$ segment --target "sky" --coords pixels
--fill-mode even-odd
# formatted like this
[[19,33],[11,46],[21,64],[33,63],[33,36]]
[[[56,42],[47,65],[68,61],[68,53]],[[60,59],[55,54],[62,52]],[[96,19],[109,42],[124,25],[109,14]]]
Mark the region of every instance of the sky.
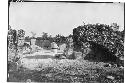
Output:
[[11,4],[10,2],[9,15],[9,25],[14,29],[24,29],[26,32],[26,36],[31,36],[31,31],[37,34],[36,36],[41,36],[42,32],[46,32],[50,35],[54,36],[58,34],[60,34],[66,36],[67,36],[73,32],[73,28],[75,28],[81,25],[83,25],[83,22],[85,22],[85,24],[92,23],[90,24],[101,23],[110,25],[112,23],[116,23],[120,26],[120,30],[123,30],[124,24],[124,4],[122,3],[70,3],[52,2],[20,2],[22,3],[16,2],[17,3],[12,2]]

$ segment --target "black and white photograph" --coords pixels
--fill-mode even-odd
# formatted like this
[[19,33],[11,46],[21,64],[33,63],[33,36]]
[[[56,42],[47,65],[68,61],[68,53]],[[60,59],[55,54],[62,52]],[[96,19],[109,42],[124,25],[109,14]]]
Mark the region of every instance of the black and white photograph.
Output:
[[22,0],[15,2],[10,0],[8,3],[8,18],[9,24],[8,22],[7,41],[7,82],[11,82],[36,83],[38,82],[43,83],[71,83],[69,82],[76,83],[124,83],[124,2],[101,2],[67,1],[34,1],[26,2]]

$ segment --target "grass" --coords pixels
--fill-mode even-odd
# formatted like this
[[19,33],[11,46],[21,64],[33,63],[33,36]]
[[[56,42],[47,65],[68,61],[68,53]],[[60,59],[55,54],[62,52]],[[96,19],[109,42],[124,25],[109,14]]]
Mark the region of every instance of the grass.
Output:
[[[46,63],[35,63],[31,65],[37,64],[36,65],[35,67],[34,65],[34,69],[31,69],[30,66],[27,66],[27,68],[22,67],[17,71],[10,72],[11,77],[10,75],[9,81],[11,82],[15,81],[16,82],[24,82],[28,79],[31,79],[32,82],[70,82],[91,83],[123,83],[124,75],[124,71],[123,69],[115,68],[108,68],[101,66],[105,63],[101,63],[95,64],[97,63],[81,60],[75,60],[61,59],[63,60],[52,59],[50,62]],[[112,80],[107,78],[108,74],[109,75],[115,76],[115,79]]]

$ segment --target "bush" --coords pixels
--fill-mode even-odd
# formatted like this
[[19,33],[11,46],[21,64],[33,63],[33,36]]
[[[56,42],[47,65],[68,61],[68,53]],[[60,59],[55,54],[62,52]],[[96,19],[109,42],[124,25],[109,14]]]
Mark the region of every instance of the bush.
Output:
[[42,44],[42,47],[45,49],[50,49],[51,47],[51,42],[48,40],[44,40]]
[[[73,29],[73,35],[74,49],[76,50],[80,50],[84,48],[85,49],[87,45],[83,45],[86,43],[88,43],[91,45],[89,46],[90,48],[95,46],[92,45],[97,44],[96,46],[99,47],[99,46],[101,47],[102,45],[103,49],[108,49],[107,52],[108,50],[111,54],[111,55],[115,56],[115,55],[119,57],[124,55],[124,44],[123,46],[124,39],[124,35],[123,37],[124,32],[122,31],[123,32],[118,31],[114,31],[111,27],[112,26],[101,24],[89,24],[85,25],[76,27],[78,28]],[[104,55],[102,52],[100,56],[105,56],[109,54]],[[98,53],[99,51],[95,53],[99,54]],[[93,50],[92,48],[91,50]],[[96,49],[98,50],[100,49]]]

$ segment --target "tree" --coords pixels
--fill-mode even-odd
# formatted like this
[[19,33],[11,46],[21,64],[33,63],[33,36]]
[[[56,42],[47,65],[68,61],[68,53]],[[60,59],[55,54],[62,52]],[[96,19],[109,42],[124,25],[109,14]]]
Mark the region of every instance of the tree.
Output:
[[37,34],[31,31],[32,37],[33,38],[35,38],[36,35]]
[[48,33],[43,32],[42,34],[42,38],[43,40],[47,40],[48,38]]
[[116,23],[112,23],[110,27],[115,31],[118,31],[119,29],[119,25]]
[[66,42],[66,37],[62,35],[58,34],[55,36],[55,42],[59,43],[63,43]]
[[48,40],[44,40],[42,43],[42,47],[46,49],[47,49],[51,47],[51,42]]
[[53,42],[53,38],[51,34],[50,36],[49,34],[48,39],[50,42]]
[[25,41],[28,41],[26,42],[30,41],[30,37],[28,36],[26,36],[25,39]]
[[[11,28],[11,26],[9,27],[8,36],[8,45],[14,45],[16,46],[17,36],[17,31],[16,30]],[[8,46],[10,47],[12,46]]]
[[25,35],[25,31],[23,29],[19,29],[21,30],[18,30],[18,38],[24,37]]
[[[95,52],[95,48],[97,48],[96,55],[99,55],[100,57],[101,53],[103,57],[103,55],[106,56],[111,54],[111,56],[114,55],[112,56],[116,56],[116,52],[118,57],[124,56],[124,47],[123,43],[124,35],[123,37],[124,32],[122,32],[118,31],[119,26],[118,25],[114,23],[112,26],[107,25],[103,24],[91,24],[87,25],[89,24],[82,26],[78,26],[77,28],[73,29],[73,35],[74,39],[73,37],[74,45],[75,49],[78,50],[76,49],[81,50],[83,48],[84,48],[83,42],[84,43],[88,42],[89,43],[91,48],[93,51],[94,52]],[[105,51],[105,54],[100,52],[100,54],[98,50],[102,51],[103,53],[105,49],[107,51],[110,53],[108,54],[107,55]],[[116,29],[113,29],[114,28]]]

